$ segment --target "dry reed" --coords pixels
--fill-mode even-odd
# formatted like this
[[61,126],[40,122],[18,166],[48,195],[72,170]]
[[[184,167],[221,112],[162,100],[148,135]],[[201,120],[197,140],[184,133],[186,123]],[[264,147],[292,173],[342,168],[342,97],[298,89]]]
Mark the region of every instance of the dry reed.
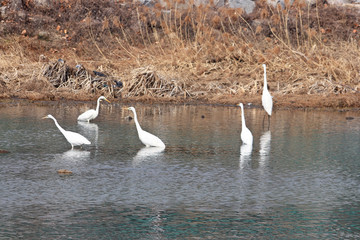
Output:
[[[57,61],[51,62],[43,69],[46,78],[53,87],[52,92],[61,89],[68,89],[74,92],[80,91],[94,95],[103,94],[112,97],[121,96],[125,98],[148,96],[155,98],[218,99],[222,96],[242,97],[247,96],[259,96],[262,90],[263,74],[261,64],[266,63],[268,67],[268,79],[270,88],[273,94],[279,96],[295,94],[299,95],[354,94],[359,93],[360,63],[358,36],[354,34],[348,34],[343,39],[341,34],[336,34],[339,29],[334,29],[334,22],[326,21],[330,17],[343,19],[342,10],[319,4],[307,5],[302,1],[286,1],[284,7],[267,5],[264,0],[257,2],[257,9],[252,16],[247,15],[241,10],[235,9],[217,8],[212,5],[195,7],[191,5],[187,7],[179,2],[167,1],[165,5],[157,4],[152,8],[128,3],[114,6],[113,15],[98,15],[88,14],[77,33],[88,37],[74,47],[78,53],[81,49],[82,58],[91,59],[94,63],[89,63],[89,68],[103,65],[118,75],[122,75],[125,87],[116,93],[111,79],[97,77],[86,70],[73,68]],[[9,88],[10,84],[15,85],[15,79],[21,69],[11,70],[11,62],[3,59],[2,70],[7,74],[0,74],[0,85]],[[26,59],[26,51],[17,51],[18,62],[25,61],[19,59]],[[346,9],[350,17],[345,22],[356,18],[352,10]],[[43,79],[36,71],[30,79]],[[31,66],[40,69],[40,63]],[[90,10],[94,6],[86,5]]]

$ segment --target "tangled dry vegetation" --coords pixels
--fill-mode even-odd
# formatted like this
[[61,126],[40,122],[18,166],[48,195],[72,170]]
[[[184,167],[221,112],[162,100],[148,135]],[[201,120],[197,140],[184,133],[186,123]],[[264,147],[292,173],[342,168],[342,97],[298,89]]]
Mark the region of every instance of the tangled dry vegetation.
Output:
[[[302,1],[285,2],[285,6],[270,6],[259,0],[254,13],[247,15],[240,9],[219,8],[212,5],[196,7],[192,5],[186,6],[180,2],[166,2],[165,6],[157,3],[149,7],[128,2],[100,1],[81,1],[69,0],[56,3],[62,14],[57,14],[50,8],[36,8],[27,0],[28,21],[15,23],[9,19],[7,27],[23,35],[10,34],[1,39],[0,74],[0,98],[18,97],[33,99],[66,99],[89,100],[101,95],[126,101],[138,100],[145,101],[167,101],[177,102],[190,101],[234,104],[241,101],[259,104],[263,80],[262,63],[266,63],[268,68],[268,84],[278,106],[313,107],[360,107],[360,97],[359,14],[357,8],[329,6],[319,2],[309,6]],[[123,86],[114,85],[115,80],[122,81]],[[46,20],[39,20],[38,16],[48,15]],[[106,74],[102,76],[94,74],[94,70]]]

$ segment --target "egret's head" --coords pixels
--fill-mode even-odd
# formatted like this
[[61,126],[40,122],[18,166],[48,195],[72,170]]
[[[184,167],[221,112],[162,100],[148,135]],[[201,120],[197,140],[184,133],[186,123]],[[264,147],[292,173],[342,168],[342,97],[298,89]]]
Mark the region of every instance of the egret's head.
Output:
[[105,98],[107,97],[102,96],[100,97],[99,98],[100,102],[102,100],[108,101],[106,102],[112,103],[107,99]]
[[243,103],[239,103],[238,106],[243,107]]
[[42,119],[51,118],[53,116],[49,114],[49,115],[43,117]]
[[266,68],[266,64],[263,64],[264,70]]
[[133,107],[123,107],[123,110],[127,110],[134,111],[136,109]]
[[132,111],[135,116],[136,114],[136,112],[134,107],[124,107],[123,110],[127,110]]

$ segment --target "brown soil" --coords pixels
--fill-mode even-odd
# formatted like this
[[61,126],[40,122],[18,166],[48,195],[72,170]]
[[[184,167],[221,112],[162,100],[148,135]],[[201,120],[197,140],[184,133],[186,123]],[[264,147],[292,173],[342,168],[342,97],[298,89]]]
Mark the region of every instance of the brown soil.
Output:
[[[52,6],[35,6],[33,1],[29,0],[14,8],[9,1],[1,1],[1,6],[7,7],[7,13],[0,16],[0,99],[59,100],[92,100],[103,94],[112,100],[126,102],[133,101],[150,102],[232,104],[251,102],[255,105],[261,105],[261,95],[263,79],[262,63],[267,63],[268,83],[276,108],[360,108],[360,58],[359,45],[360,17],[359,10],[353,6],[330,6],[322,2],[309,6],[299,1],[282,9],[269,7],[259,0],[253,14],[247,15],[240,9],[230,9],[207,6],[184,8],[179,1],[175,6],[167,2],[167,7],[158,4],[148,7],[129,2],[101,1],[77,1],[73,0],[55,1]],[[92,71],[103,72],[106,76],[98,76]],[[123,82],[123,86],[115,86],[115,80]],[[81,64],[82,68],[76,68],[76,64]]]

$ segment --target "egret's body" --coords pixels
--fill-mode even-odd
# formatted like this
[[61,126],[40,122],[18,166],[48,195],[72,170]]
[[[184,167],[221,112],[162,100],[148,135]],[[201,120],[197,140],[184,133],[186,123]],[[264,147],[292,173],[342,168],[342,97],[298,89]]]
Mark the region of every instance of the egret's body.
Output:
[[77,133],[69,131],[64,130],[58,123],[56,119],[51,115],[50,114],[42,118],[49,118],[53,120],[60,131],[64,136],[69,143],[71,144],[73,150],[74,146],[80,146],[86,144],[90,144],[92,143],[83,136]]
[[165,145],[161,139],[154,135],[150,133],[143,130],[142,129],[138,121],[136,111],[134,107],[129,107],[127,109],[132,111],[134,115],[134,119],[138,134],[140,140],[145,146],[150,147],[160,147],[165,148]]
[[[270,118],[272,113],[273,103],[272,97],[269,92],[268,89],[267,83],[266,70],[266,66],[267,65],[263,64],[264,72],[264,85],[262,95],[262,105],[264,108],[264,109],[268,115],[268,119],[269,125],[267,126],[270,126]],[[265,119],[265,116],[264,117]]]
[[246,126],[244,114],[244,108],[242,103],[240,103],[239,105],[241,108],[242,116],[242,126],[241,135],[241,139],[244,144],[251,145],[253,144],[253,136],[251,132]]
[[104,96],[102,96],[98,98],[97,103],[96,109],[92,109],[88,110],[80,115],[79,116],[77,120],[80,121],[85,121],[89,122],[90,120],[94,119],[98,116],[99,112],[100,102],[102,100],[104,100],[110,103],[109,99],[108,101]]

